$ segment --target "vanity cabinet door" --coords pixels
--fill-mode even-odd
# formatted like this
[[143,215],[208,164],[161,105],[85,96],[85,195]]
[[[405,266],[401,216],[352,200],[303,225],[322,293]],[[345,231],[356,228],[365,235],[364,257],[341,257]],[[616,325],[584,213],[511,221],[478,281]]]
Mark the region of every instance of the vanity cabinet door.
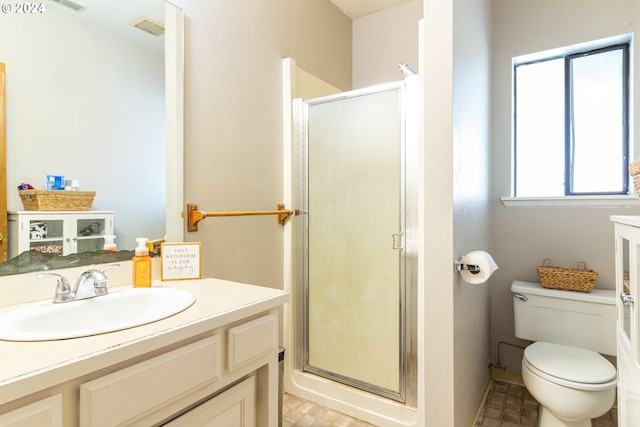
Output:
[[165,427],[189,427],[193,426],[214,427],[226,426],[243,427],[255,427],[255,377],[252,376],[222,393],[208,400],[186,413],[166,424]]
[[278,316],[274,313],[272,313],[229,329],[228,334],[228,352],[227,359],[229,372],[233,372],[240,368],[264,355],[277,350],[278,334]]
[[0,415],[0,426],[7,427],[62,427],[62,396],[58,394],[48,398],[40,400],[9,412]]

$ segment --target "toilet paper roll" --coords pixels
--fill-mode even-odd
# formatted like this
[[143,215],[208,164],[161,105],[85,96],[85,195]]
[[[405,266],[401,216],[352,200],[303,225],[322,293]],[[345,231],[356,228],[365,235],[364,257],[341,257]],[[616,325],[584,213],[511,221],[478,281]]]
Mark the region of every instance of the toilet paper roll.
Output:
[[490,254],[484,251],[472,251],[460,259],[461,264],[470,265],[475,265],[479,266],[481,272],[473,273],[465,269],[465,270],[460,271],[463,280],[471,284],[481,284],[487,281],[493,273],[498,267]]

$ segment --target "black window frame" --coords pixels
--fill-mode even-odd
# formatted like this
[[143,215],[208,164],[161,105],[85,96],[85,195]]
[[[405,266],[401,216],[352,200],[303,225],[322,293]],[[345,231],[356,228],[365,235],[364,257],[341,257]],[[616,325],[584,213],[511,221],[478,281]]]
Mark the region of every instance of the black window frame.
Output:
[[[624,42],[602,47],[572,52],[561,55],[556,55],[540,59],[519,63],[513,65],[513,97],[514,101],[513,114],[514,131],[513,136],[514,142],[513,147],[514,151],[513,174],[513,189],[514,197],[518,197],[517,188],[517,152],[518,148],[517,139],[517,119],[518,115],[517,108],[517,68],[523,66],[559,59],[564,59],[564,157],[564,196],[571,196],[625,195],[629,194],[629,175],[628,171],[629,157],[629,86],[630,42]],[[622,187],[620,191],[598,192],[575,192],[571,189],[573,184],[571,167],[572,163],[571,150],[572,140],[571,123],[572,111],[571,94],[572,90],[571,67],[571,61],[576,58],[609,52],[616,50],[622,50],[623,93],[622,118],[622,176]]]

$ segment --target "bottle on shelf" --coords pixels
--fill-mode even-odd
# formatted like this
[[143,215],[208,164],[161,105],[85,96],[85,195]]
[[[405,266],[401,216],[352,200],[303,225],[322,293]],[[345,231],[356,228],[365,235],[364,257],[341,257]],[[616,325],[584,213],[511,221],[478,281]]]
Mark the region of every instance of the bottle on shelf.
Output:
[[103,248],[103,250],[116,252],[117,251],[117,247],[115,241],[116,236],[114,235],[105,235],[104,238],[105,242]]

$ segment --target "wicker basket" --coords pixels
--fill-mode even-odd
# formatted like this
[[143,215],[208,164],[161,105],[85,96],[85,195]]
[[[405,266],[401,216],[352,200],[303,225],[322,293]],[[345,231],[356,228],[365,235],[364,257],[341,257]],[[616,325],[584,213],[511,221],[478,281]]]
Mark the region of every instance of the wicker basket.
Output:
[[632,178],[636,194],[640,196],[640,157],[629,164],[629,172]]
[[30,211],[82,211],[91,210],[92,205],[95,194],[95,191],[79,191],[57,190],[18,190],[25,210]]
[[545,258],[542,265],[538,265],[537,269],[542,286],[546,288],[590,293],[598,276],[597,272],[586,268],[586,263],[582,261],[578,263],[578,268],[560,267],[553,267],[549,258]]

